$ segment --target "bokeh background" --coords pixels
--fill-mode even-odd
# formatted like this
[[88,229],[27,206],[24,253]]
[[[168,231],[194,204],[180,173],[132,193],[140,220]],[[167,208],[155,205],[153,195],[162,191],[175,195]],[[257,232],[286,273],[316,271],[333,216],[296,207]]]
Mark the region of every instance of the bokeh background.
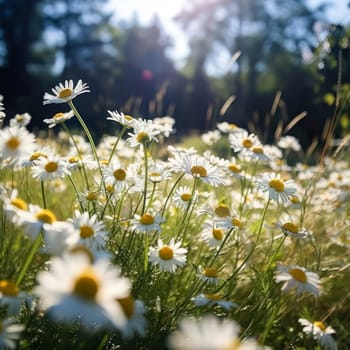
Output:
[[0,90],[8,117],[27,112],[32,115],[31,129],[38,130],[46,128],[42,120],[68,108],[64,105],[42,106],[42,94],[67,79],[81,79],[90,86],[91,93],[82,95],[76,103],[96,139],[108,131],[107,110],[116,110],[137,117],[151,118],[168,115],[175,118],[177,133],[181,135],[209,130],[218,122],[225,121],[249,128],[260,136],[266,142],[273,140],[279,121],[286,123],[299,115],[304,116],[290,132],[305,146],[315,139],[321,139],[335,109],[338,97],[342,98],[336,134],[340,136],[349,132],[350,124],[348,97],[350,89],[350,8],[347,0],[326,1],[318,0],[196,0],[166,2],[147,0],[142,1],[98,0],[0,0]]

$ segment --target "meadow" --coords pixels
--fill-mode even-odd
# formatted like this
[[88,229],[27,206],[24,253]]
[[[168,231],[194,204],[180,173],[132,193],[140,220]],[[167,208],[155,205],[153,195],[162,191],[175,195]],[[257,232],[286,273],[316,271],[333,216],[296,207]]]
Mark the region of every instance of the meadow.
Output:
[[[315,147],[304,150],[296,137],[287,134],[295,124],[281,125],[281,132],[273,144],[264,143],[257,135],[232,123],[218,122],[215,129],[175,143],[176,127],[174,119],[167,116],[151,119],[138,118],[115,111],[105,111],[111,129],[96,143],[84,119],[73,102],[76,98],[88,103],[89,86],[82,82],[65,81],[44,94],[43,104],[57,104],[57,113],[44,121],[45,137],[34,134],[27,129],[31,119],[28,113],[6,116],[6,100],[0,106],[0,116],[3,122],[0,132],[0,228],[0,307],[0,349],[99,349],[241,350],[264,349],[290,350],[329,349],[349,349],[350,305],[349,298],[350,262],[349,213],[350,193],[349,138],[335,140],[329,132],[327,147],[317,156]],[[82,128],[73,131],[69,124],[74,117]]]

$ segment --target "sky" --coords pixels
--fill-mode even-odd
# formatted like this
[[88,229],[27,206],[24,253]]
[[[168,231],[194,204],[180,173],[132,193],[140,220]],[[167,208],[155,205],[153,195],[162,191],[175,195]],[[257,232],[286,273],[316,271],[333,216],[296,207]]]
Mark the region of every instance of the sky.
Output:
[[[109,9],[116,12],[116,17],[118,20],[129,20],[136,17],[141,24],[149,24],[156,14],[162,25],[164,30],[169,36],[173,38],[174,43],[174,47],[169,49],[169,53],[178,67],[181,67],[188,53],[188,46],[185,34],[182,31],[177,24],[173,21],[173,17],[188,3],[188,0],[110,0]],[[311,8],[315,7],[321,2],[327,1],[330,5],[328,11],[327,16],[332,23],[337,23],[341,24],[350,23],[350,13],[349,0],[308,0]],[[287,1],[294,1],[292,0],[284,0]]]

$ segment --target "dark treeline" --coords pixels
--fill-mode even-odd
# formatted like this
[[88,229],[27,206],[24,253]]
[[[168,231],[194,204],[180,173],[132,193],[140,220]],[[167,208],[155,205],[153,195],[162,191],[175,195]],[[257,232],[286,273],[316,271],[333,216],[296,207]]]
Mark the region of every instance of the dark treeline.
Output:
[[[0,0],[0,89],[8,117],[25,112],[32,114],[32,128],[41,129],[46,126],[41,120],[66,109],[65,105],[42,106],[42,95],[58,83],[68,79],[81,79],[90,86],[91,93],[76,100],[77,105],[96,137],[108,131],[107,110],[117,110],[124,113],[149,118],[168,115],[175,117],[178,133],[196,129],[202,131],[213,128],[218,121],[227,121],[245,127],[254,125],[257,132],[267,141],[273,139],[276,128],[285,126],[296,116],[306,110],[307,114],[290,132],[308,144],[313,137],[321,137],[322,131],[331,118],[338,100],[335,96],[341,97],[339,108],[340,127],[337,132],[346,132],[349,127],[349,109],[346,102],[350,89],[349,50],[350,31],[348,26],[342,26],[325,19],[325,5],[312,10],[307,5],[307,0],[234,0],[189,1],[186,8],[180,10],[175,19],[188,36],[191,50],[184,66],[178,70],[167,52],[172,43],[156,18],[150,25],[141,25],[135,20],[128,22],[118,21],[118,13],[113,15],[105,10],[106,0]],[[227,64],[216,58],[232,56],[235,61]],[[210,74],[209,66],[216,64],[216,74]]]

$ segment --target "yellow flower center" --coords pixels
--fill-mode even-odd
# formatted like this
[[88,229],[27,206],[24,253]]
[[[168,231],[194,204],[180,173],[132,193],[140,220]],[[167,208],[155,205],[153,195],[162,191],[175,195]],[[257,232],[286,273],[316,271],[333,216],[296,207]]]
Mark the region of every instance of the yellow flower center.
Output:
[[269,187],[277,191],[278,192],[283,192],[285,187],[284,184],[284,182],[280,179],[274,178],[269,181]]
[[251,141],[248,137],[246,140],[245,138],[242,142],[243,147],[247,148],[251,148],[253,144],[252,139]]
[[316,327],[317,327],[324,332],[326,330],[326,326],[320,321],[316,321],[312,323],[314,324],[313,325]]
[[53,119],[57,120],[61,119],[65,117],[65,114],[61,112],[60,113],[56,113],[53,117]]
[[231,129],[236,129],[237,127],[237,125],[233,123],[231,123],[227,126]]
[[307,281],[307,277],[304,271],[303,270],[296,268],[294,268],[289,270],[289,273],[296,281],[304,283]]
[[241,221],[237,218],[232,218],[231,222],[233,226],[235,226],[239,228],[243,228],[243,225]]
[[71,165],[72,164],[78,163],[79,159],[79,157],[75,156],[73,156],[69,158],[68,161]]
[[282,229],[284,229],[295,234],[298,233],[298,227],[294,224],[290,222],[288,222],[282,225]]
[[135,303],[132,297],[130,296],[126,296],[128,297],[117,299],[118,302],[122,308],[124,313],[127,318],[127,319],[131,319],[133,317],[135,308]]
[[70,88],[66,88],[62,89],[59,93],[58,97],[61,98],[67,98],[71,96],[72,96],[73,92]]
[[17,114],[15,117],[16,121],[18,122],[22,122],[24,119],[24,115],[22,114]]
[[162,175],[160,173],[156,172],[152,172],[152,174],[151,172],[149,176],[152,177],[159,177]]
[[87,225],[84,225],[80,226],[80,236],[85,239],[86,238],[88,238],[94,235],[94,231],[92,227]]
[[163,260],[171,260],[173,258],[174,254],[173,249],[170,247],[166,245],[159,249],[159,257]]
[[208,267],[204,269],[203,274],[207,277],[212,278],[216,278],[218,277],[218,273],[217,269]]
[[137,142],[142,143],[147,141],[149,137],[149,135],[145,132],[141,132],[137,134],[136,137]]
[[37,160],[41,157],[46,157],[46,155],[40,152],[35,152],[30,156],[29,160],[32,161]]
[[1,280],[0,283],[0,293],[1,293],[6,296],[12,297],[16,297],[18,295],[19,291],[18,287],[12,282],[10,281],[5,280]]
[[115,188],[114,185],[113,185],[109,184],[111,185],[106,185],[106,189],[108,193],[113,193]]
[[11,137],[6,143],[7,148],[12,149],[10,150],[15,150],[19,147],[20,143],[20,140],[16,137]]
[[73,289],[73,293],[77,295],[79,297],[85,299],[89,301],[93,301],[95,298],[98,292],[99,288],[99,280],[92,268],[87,268],[77,277],[74,283]]
[[213,228],[212,233],[212,234],[214,238],[215,239],[219,241],[221,241],[223,238],[224,234],[224,230],[219,228]]
[[233,163],[232,163],[228,165],[228,169],[233,172],[235,173],[239,173],[241,169],[240,168],[239,166]]
[[40,211],[35,215],[38,220],[45,223],[51,224],[57,220],[55,215],[51,210],[45,209],[43,209]]
[[123,169],[119,168],[121,169],[116,169],[113,173],[114,176],[116,180],[121,181],[125,180],[126,176],[126,172]]
[[88,201],[92,201],[97,199],[98,197],[98,193],[96,192],[89,192],[86,194],[86,198]]
[[124,115],[124,118],[128,121],[132,121],[134,118],[132,116],[128,115]]
[[204,167],[199,165],[196,165],[191,168],[191,173],[192,171],[193,176],[198,177],[206,177],[207,175],[207,171]]
[[186,202],[191,200],[192,198],[192,194],[188,193],[184,193],[181,195],[181,199]]
[[11,204],[16,207],[22,210],[27,210],[28,207],[26,202],[23,199],[19,198],[15,198],[11,200]]
[[261,147],[255,146],[257,147],[254,147],[252,148],[252,152],[258,154],[264,154],[263,148]]
[[214,211],[217,216],[222,218],[223,217],[231,216],[230,215],[230,211],[228,206],[223,204],[221,204],[217,207],[216,207]]
[[297,196],[292,196],[291,195],[290,200],[293,204],[297,204],[300,203],[300,202]]
[[145,215],[142,215],[140,219],[140,223],[144,225],[152,225],[154,222],[154,217],[152,215],[148,214],[143,214]]
[[226,346],[224,350],[238,350],[240,349],[242,344],[239,339],[232,339],[234,340],[230,341],[230,343],[227,347]]
[[218,301],[222,300],[222,298],[220,294],[216,293],[217,294],[205,294],[205,297],[210,300],[214,301]]
[[44,167],[47,172],[52,173],[56,171],[57,171],[58,167],[58,166],[57,162],[53,161],[51,161],[44,165],[46,166]]

